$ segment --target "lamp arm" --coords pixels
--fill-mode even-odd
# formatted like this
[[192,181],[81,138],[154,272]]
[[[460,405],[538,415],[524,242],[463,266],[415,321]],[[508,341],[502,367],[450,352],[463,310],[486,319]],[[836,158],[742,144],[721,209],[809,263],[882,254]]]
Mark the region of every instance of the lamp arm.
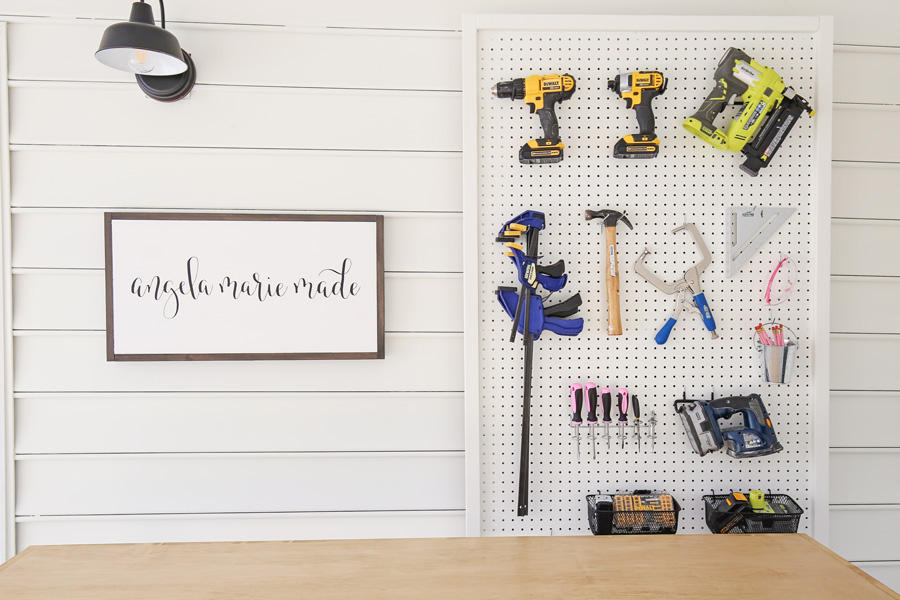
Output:
[[[166,24],[164,3],[163,0],[158,0],[160,8],[160,12],[161,28],[166,29],[165,22]],[[142,4],[145,3],[145,0],[140,0]]]

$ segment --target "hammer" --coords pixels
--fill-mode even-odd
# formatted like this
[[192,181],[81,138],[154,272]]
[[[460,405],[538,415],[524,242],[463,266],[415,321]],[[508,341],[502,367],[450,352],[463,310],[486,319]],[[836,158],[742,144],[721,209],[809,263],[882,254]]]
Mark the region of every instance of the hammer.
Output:
[[619,274],[617,264],[616,241],[616,225],[618,221],[623,221],[630,229],[634,229],[628,218],[621,212],[610,209],[596,210],[586,210],[585,215],[586,220],[600,218],[605,229],[607,250],[606,255],[606,273],[608,316],[608,335],[622,335],[622,330],[619,301]]

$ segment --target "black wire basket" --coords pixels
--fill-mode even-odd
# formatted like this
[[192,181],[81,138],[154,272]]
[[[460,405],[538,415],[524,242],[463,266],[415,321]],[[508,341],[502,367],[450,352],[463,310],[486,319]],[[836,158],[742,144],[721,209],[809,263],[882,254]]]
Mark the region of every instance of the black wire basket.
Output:
[[743,533],[797,533],[801,517],[804,511],[790,496],[783,494],[767,494],[765,498],[766,502],[777,507],[779,512],[775,513],[759,513],[750,511],[736,512],[724,512],[718,509],[726,502],[727,494],[704,495],[705,515],[707,525],[711,532],[718,533],[738,534]]
[[[677,500],[667,494],[665,495],[671,500],[670,509],[638,510],[627,510],[617,509],[614,501],[615,495],[597,493],[586,495],[588,507],[588,520],[593,535],[627,534],[673,534],[677,532],[678,519],[681,508]],[[619,497],[651,497],[655,499],[661,494],[651,492],[647,490],[638,490],[631,494]]]

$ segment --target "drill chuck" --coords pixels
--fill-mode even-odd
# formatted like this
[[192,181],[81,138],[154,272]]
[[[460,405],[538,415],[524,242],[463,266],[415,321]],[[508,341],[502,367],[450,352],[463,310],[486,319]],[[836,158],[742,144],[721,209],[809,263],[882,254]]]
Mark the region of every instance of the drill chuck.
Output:
[[525,98],[525,80],[521,78],[509,81],[499,82],[492,87],[492,93],[495,97],[504,98],[510,98],[514,100],[520,100]]

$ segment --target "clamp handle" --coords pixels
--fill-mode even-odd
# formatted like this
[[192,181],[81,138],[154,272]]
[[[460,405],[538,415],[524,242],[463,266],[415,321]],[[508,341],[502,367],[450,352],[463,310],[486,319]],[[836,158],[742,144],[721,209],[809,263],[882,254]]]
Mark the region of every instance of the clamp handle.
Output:
[[711,312],[710,306],[705,297],[705,293],[699,293],[694,296],[694,300],[700,313],[700,315],[707,329],[714,333],[716,329],[716,324]]
[[674,326],[677,322],[677,318],[671,316],[663,326],[657,333],[655,337],[655,341],[658,345],[662,345],[666,343]]

